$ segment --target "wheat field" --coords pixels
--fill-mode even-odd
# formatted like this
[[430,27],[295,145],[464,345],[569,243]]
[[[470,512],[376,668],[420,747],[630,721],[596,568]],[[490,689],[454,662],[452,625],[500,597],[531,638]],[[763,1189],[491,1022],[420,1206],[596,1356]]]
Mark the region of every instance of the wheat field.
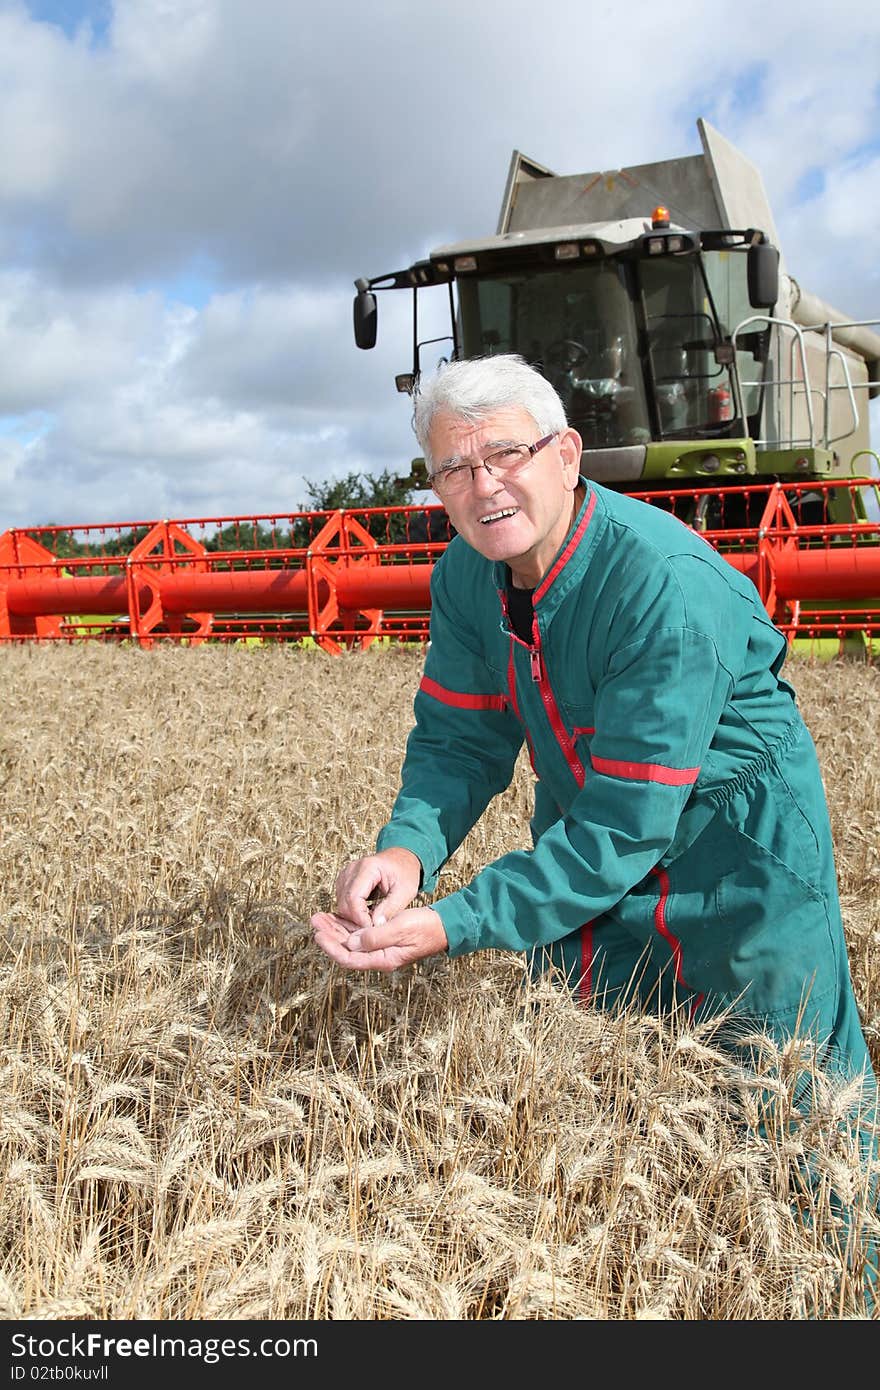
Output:
[[[328,905],[343,860],[369,850],[393,800],[422,657],[416,648],[337,656],[283,647],[130,648],[22,646],[0,650],[5,706],[0,738],[0,1316],[6,1319],[433,1320],[827,1319],[876,1317],[860,1273],[877,1221],[841,1225],[833,1192],[861,1213],[867,1178],[842,1119],[852,1098],[817,1072],[812,1112],[790,1123],[791,1057],[768,1043],[756,1074],[733,1073],[705,1024],[581,1008],[551,984],[527,985],[519,957],[500,952],[429,962],[391,976],[345,976],[314,948],[309,914]],[[786,667],[817,743],[828,792],[854,982],[875,1065],[880,1065],[880,669],[856,662],[813,663],[792,657]],[[531,776],[523,761],[509,791],[495,801],[443,874],[441,891],[454,889],[488,860],[527,842]]]

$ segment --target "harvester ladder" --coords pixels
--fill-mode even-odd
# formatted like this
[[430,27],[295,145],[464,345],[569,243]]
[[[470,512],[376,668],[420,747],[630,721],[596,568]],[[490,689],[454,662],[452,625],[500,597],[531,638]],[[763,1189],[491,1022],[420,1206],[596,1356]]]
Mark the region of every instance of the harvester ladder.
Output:
[[[815,447],[815,421],[804,337],[802,329],[790,320],[766,315],[753,315],[740,322],[730,336],[735,351],[732,369],[738,416],[745,420],[743,388],[763,385],[761,379],[741,381],[736,354],[738,337],[754,323],[766,324],[793,333],[789,348],[788,376],[782,376],[779,370],[773,380],[774,388],[788,387],[788,418],[792,432],[798,396],[802,394],[806,408],[808,425],[808,437],[798,437],[791,433],[785,438],[760,437],[755,440],[756,447]],[[781,333],[777,347],[777,366],[781,358]],[[800,363],[801,375],[796,372],[796,356]]]
[[[755,440],[756,446],[781,447],[821,447],[829,451],[834,444],[856,432],[860,422],[860,414],[847,356],[833,339],[834,330],[841,329],[879,326],[880,320],[843,320],[807,326],[798,325],[791,320],[765,315],[753,315],[740,322],[731,335],[735,351],[738,337],[755,322],[779,328],[776,347],[777,372],[773,381],[774,388],[788,388],[788,434],[781,432],[778,438],[761,437]],[[808,364],[805,337],[807,333],[822,338],[824,349],[824,383],[822,388],[812,385]],[[831,411],[832,394],[841,391],[846,391],[851,415],[849,427],[832,436]],[[745,418],[743,388],[761,386],[760,380],[742,380],[735,355],[732,373],[740,418]],[[797,403],[802,396],[806,408],[808,431],[806,437],[794,434]],[[822,440],[817,441],[813,399],[814,395],[822,406]],[[783,376],[779,368],[782,358],[784,335],[789,335],[788,375]],[[880,381],[868,380],[857,389],[869,391],[880,386]],[[838,362],[842,381],[832,381],[833,362]]]

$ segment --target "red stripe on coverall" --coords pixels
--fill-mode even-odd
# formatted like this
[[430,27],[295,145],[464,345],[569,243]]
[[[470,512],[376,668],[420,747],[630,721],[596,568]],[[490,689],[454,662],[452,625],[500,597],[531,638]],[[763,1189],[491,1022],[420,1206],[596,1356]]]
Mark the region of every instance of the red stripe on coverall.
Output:
[[593,922],[592,920],[581,926],[581,974],[578,987],[579,993],[579,998],[582,1003],[587,1003],[592,996],[592,971],[594,954],[593,949]]
[[[530,734],[522,719],[516,693],[515,654],[515,641],[518,640],[511,631],[510,638],[508,668],[508,690],[510,703],[516,717],[524,730],[529,756],[530,763],[534,776],[539,777],[535,764],[534,751]],[[502,595],[502,605],[506,616],[506,603]]]
[[[547,716],[555,737],[579,788],[583,787],[585,780],[585,768],[577,753],[573,737],[566,730],[547,676],[541,650],[540,630],[536,614],[533,623],[530,653],[532,676],[538,685]],[[584,514],[560,556],[533,594],[533,605],[536,607],[565,566],[580,543],[588,527],[595,508],[596,494],[592,492]]]
[[[666,918],[666,911],[670,890],[669,874],[663,869],[656,867],[650,871],[659,880],[660,894],[654,914],[655,928],[667,943],[671,950],[675,967],[675,981],[691,993],[691,988],[684,978],[682,970],[682,943],[673,935],[668,926]],[[701,992],[694,1000],[690,1012],[692,1018],[705,995]]]
[[422,676],[419,689],[445,704],[458,708],[476,710],[506,710],[508,700],[502,695],[487,695],[462,693],[449,690],[427,676]]
[[[554,734],[579,788],[583,787],[585,779],[585,769],[577,754],[573,737],[567,731],[558,709],[546,672],[542,656],[540,631],[537,616],[533,616],[532,635],[532,645],[527,644],[513,632],[510,626],[508,605],[505,591],[498,590],[505,624],[510,635],[510,652],[508,668],[508,687],[514,710],[522,723],[515,691],[515,664],[514,660],[515,644],[523,646],[529,655],[532,678],[538,685],[547,716]],[[527,727],[523,724],[528,742],[533,771],[538,775],[534,760],[532,744]]]
[[696,782],[701,767],[678,769],[658,764],[629,762],[603,758],[591,755],[592,765],[595,771],[609,775],[635,780],[642,780],[660,783],[667,785],[690,785]]
[[539,777],[535,761],[534,750],[530,732],[522,717],[516,693],[515,644],[519,643],[528,650],[528,646],[515,634],[510,626],[508,605],[506,592],[502,589],[497,591],[503,615],[503,630],[507,631],[509,636],[509,651],[507,677],[509,701],[515,715],[523,729],[528,750],[531,768],[535,777]]
[[585,768],[577,753],[573,737],[568,732],[561,717],[546,671],[542,656],[540,632],[537,617],[534,617],[530,653],[532,675],[538,686],[547,716],[558,744],[575,779],[579,789],[583,788],[585,780]]
[[533,597],[533,603],[537,604],[563,568],[582,539],[591,519],[596,504],[596,493],[592,492],[585,513],[561,555],[535,591]]
[[[544,672],[540,649],[540,633],[535,619],[533,629],[534,646],[530,648],[511,631],[508,667],[508,688],[511,705],[518,719],[522,722],[516,692],[515,647],[517,643],[526,647],[531,657],[533,674],[537,669],[539,686],[555,734],[571,767],[570,752],[580,774],[573,768],[579,787],[583,786],[584,770],[576,756],[572,739],[565,730]],[[581,928],[581,973],[578,985],[579,999],[585,1003],[591,998],[592,987],[593,935],[591,920]],[[498,591],[505,622],[509,624],[509,616],[506,595],[503,591]],[[525,731],[532,769],[537,776],[531,739],[527,727]],[[593,727],[574,729],[573,735],[594,733]]]

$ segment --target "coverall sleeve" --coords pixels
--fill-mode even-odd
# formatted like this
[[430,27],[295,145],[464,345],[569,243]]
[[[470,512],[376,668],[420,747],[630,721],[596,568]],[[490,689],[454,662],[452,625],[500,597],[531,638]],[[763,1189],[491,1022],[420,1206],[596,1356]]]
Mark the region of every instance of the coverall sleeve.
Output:
[[523,737],[521,726],[512,712],[500,678],[486,664],[477,634],[450,599],[440,563],[432,576],[430,641],[422,680],[414,701],[415,723],[407,741],[400,786],[389,821],[377,837],[377,850],[401,846],[414,852],[423,866],[422,892],[433,892],[438,872],[482,814],[491,799],[509,785]]
[[533,850],[510,852],[481,871],[468,886],[431,904],[443,919],[451,956],[491,947],[524,951],[559,939],[612,908],[659,863],[669,846],[734,682],[720,659],[714,639],[705,633],[675,623],[616,649],[595,694],[595,729],[582,785],[562,817],[542,833]]

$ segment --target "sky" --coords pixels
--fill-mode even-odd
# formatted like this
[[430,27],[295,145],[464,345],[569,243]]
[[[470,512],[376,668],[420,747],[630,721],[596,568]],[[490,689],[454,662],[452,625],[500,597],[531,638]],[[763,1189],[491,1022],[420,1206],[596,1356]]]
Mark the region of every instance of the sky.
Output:
[[494,233],[513,150],[566,175],[700,153],[697,117],[705,118],[757,165],[768,193],[788,270],[804,288],[855,319],[880,318],[880,269],[873,218],[880,206],[880,6],[856,7],[841,20],[826,0],[743,0],[724,6],[681,0],[671,8],[644,0],[559,0],[547,7],[517,0],[330,0],[306,6],[301,0],[0,0],[0,527],[282,513],[308,503],[308,488],[351,473],[407,472],[415,452],[410,399],[395,390],[394,375],[411,367],[410,295],[381,295],[377,348],[359,351],[352,333],[353,281],[402,268],[439,245]]

